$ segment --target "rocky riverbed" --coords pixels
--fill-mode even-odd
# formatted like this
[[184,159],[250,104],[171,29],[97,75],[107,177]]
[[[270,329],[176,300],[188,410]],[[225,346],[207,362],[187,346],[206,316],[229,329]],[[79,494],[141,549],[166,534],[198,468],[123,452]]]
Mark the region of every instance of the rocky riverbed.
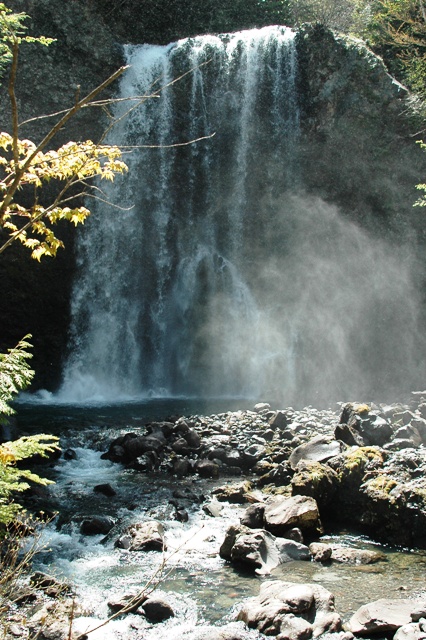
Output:
[[[199,623],[176,630],[172,620],[179,618],[183,604],[172,590],[153,589],[135,585],[104,600],[102,616],[116,615],[116,620],[132,620],[125,628],[115,627],[111,635],[88,635],[93,638],[160,638],[164,632],[171,638],[234,640],[274,636],[282,640],[306,640],[320,636],[344,640],[354,637],[413,639],[426,638],[426,599],[421,582],[416,589],[402,585],[399,593],[388,593],[385,587],[381,597],[353,608],[351,615],[341,616],[335,605],[333,591],[327,584],[286,580],[284,567],[304,562],[316,567],[351,566],[365,569],[386,563],[387,557],[380,548],[343,544],[329,535],[341,527],[366,533],[376,542],[426,549],[426,393],[413,393],[408,403],[391,405],[343,403],[337,411],[308,408],[277,410],[262,402],[251,410],[227,412],[209,416],[176,416],[123,430],[108,442],[93,437],[92,447],[103,450],[100,458],[109,469],[123,470],[125,481],[96,474],[90,480],[90,497],[82,492],[76,476],[47,495],[35,494],[28,499],[33,508],[46,507],[60,512],[55,524],[59,536],[76,530],[81,540],[93,540],[119,555],[123,563],[143,563],[143,558],[173,556],[172,564],[183,562],[180,552],[182,533],[198,512],[203,514],[206,568],[209,557],[254,580],[251,595],[234,604],[227,618],[210,627]],[[89,607],[78,589],[70,632],[70,610],[40,588],[38,609],[26,626],[15,608],[14,638],[38,627],[49,609],[60,607],[38,637],[59,640],[84,636]],[[77,447],[67,447],[58,463],[70,472],[79,455]]]

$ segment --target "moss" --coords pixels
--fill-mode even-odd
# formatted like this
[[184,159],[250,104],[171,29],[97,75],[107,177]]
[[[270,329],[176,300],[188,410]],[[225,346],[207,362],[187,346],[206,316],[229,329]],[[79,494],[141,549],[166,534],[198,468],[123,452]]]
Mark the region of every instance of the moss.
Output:
[[313,462],[309,461],[309,463],[305,463],[304,468],[296,474],[299,480],[299,484],[303,483],[304,484],[310,483],[316,487],[327,475],[324,465],[323,465],[318,462]]
[[358,469],[362,471],[368,462],[374,460],[382,464],[384,463],[384,454],[378,447],[359,447],[345,454],[344,466],[344,470],[353,471]]
[[364,486],[370,492],[375,492],[388,495],[398,484],[394,479],[384,474],[380,474],[367,481]]
[[353,407],[353,411],[359,415],[364,415],[368,413],[371,409],[371,407],[370,406],[366,404],[362,404],[354,403]]

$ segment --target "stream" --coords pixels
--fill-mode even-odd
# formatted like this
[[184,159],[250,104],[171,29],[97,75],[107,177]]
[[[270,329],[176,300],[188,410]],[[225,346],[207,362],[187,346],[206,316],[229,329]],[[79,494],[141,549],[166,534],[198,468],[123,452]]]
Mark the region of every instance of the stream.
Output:
[[[76,407],[43,403],[20,403],[15,426],[18,434],[44,432],[60,435],[62,450],[72,448],[76,455],[74,460],[61,459],[43,473],[56,482],[49,491],[51,501],[61,514],[42,534],[42,549],[36,560],[37,569],[71,582],[83,607],[82,615],[73,622],[80,633],[94,627],[110,615],[107,603],[111,598],[140,589],[154,579],[160,578],[156,593],[165,595],[175,612],[175,617],[156,625],[149,624],[140,614],[120,617],[90,635],[93,640],[127,638],[184,638],[197,626],[207,624],[223,625],[232,622],[244,598],[257,595],[262,580],[277,579],[300,583],[319,583],[335,594],[336,608],[345,622],[362,604],[384,597],[393,598],[416,596],[423,592],[426,563],[426,551],[399,549],[377,544],[353,531],[329,531],[321,540],[383,551],[387,561],[368,565],[349,565],[334,563],[328,566],[313,562],[292,561],[273,570],[271,575],[261,576],[232,567],[220,558],[218,552],[228,526],[237,523],[247,505],[224,504],[219,517],[211,517],[203,511],[202,497],[208,497],[212,488],[240,479],[222,477],[217,480],[206,480],[194,475],[181,479],[158,473],[147,476],[100,458],[112,438],[131,429],[139,429],[145,422],[178,413],[186,415],[213,409],[213,405],[189,400],[151,401],[113,406]],[[165,526],[166,552],[131,552],[113,547],[114,543],[126,525],[133,521],[159,519]],[[116,526],[109,535],[83,536],[80,532],[80,522],[89,515],[108,515],[116,519]],[[174,507],[169,503],[175,489],[186,490],[200,497],[187,509],[189,517],[187,523],[174,520]],[[109,483],[117,492],[112,498],[93,491],[94,485]],[[216,402],[215,411],[235,408],[241,401]],[[247,639],[264,637],[253,631],[246,631]]]

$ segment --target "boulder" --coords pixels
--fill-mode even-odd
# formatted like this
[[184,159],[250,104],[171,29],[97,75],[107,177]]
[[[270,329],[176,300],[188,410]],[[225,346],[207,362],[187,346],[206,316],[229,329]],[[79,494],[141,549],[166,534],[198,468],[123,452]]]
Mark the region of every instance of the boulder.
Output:
[[362,565],[375,563],[383,561],[386,561],[386,555],[378,551],[372,550],[361,549],[332,545],[332,550],[331,559],[335,562]]
[[152,622],[161,622],[171,617],[174,617],[175,613],[168,601],[160,597],[150,597],[142,604],[142,609],[147,619]]
[[172,473],[178,477],[181,478],[187,475],[191,472],[192,468],[190,463],[187,458],[175,457],[172,463]]
[[243,515],[240,519],[241,524],[252,529],[263,528],[263,521],[265,506],[263,503],[254,503],[249,506],[245,511]]
[[228,502],[232,504],[244,504],[247,500],[247,496],[251,489],[250,483],[246,481],[235,484],[231,484],[215,488],[212,493],[218,501],[223,502]]
[[322,530],[317,503],[314,498],[307,496],[298,495],[290,497],[278,496],[265,504],[264,521],[264,528],[275,535],[285,537],[287,531],[294,527],[298,527],[302,532],[317,533]]
[[112,517],[108,516],[93,516],[83,520],[80,526],[80,532],[84,535],[91,535],[108,534],[115,525],[115,521]]
[[268,484],[273,484],[276,486],[286,486],[290,483],[293,473],[287,461],[282,463],[276,464],[270,469],[265,473],[261,475],[257,483],[259,487],[264,486]]
[[155,435],[139,436],[126,440],[128,441],[123,444],[126,460],[131,461],[150,451],[154,451],[157,453],[164,447],[165,441],[164,437],[160,437],[160,433]]
[[319,435],[311,439],[306,443],[302,444],[294,449],[289,459],[290,466],[294,469],[296,469],[298,464],[301,460],[306,460],[319,462],[323,462],[340,454],[342,450],[342,445],[339,441],[327,436]]
[[115,547],[126,549],[130,551],[152,551],[150,550],[161,551],[166,550],[164,538],[164,529],[161,523],[157,521],[146,521],[148,522],[135,523],[126,528],[121,537],[115,543]]
[[220,552],[221,557],[227,559],[236,564],[242,564],[254,568],[257,574],[266,574],[279,565],[292,560],[309,560],[309,548],[292,540],[277,538],[263,529],[250,529],[242,526],[233,526],[228,529],[224,542],[221,547]]
[[335,429],[334,434],[334,438],[350,446],[358,446],[362,447],[366,444],[362,436],[358,430],[353,427],[346,424],[338,424]]
[[286,414],[281,411],[277,411],[269,420],[269,424],[271,428],[275,429],[277,428],[281,430],[286,428],[290,421]]
[[195,468],[196,472],[203,478],[217,478],[219,475],[219,465],[211,460],[206,459],[202,459],[197,461]]
[[350,619],[347,625],[348,629],[355,635],[386,634],[390,632],[394,632],[401,627],[412,622],[411,613],[419,606],[425,605],[424,601],[408,599],[381,599],[367,604],[360,607]]
[[337,474],[329,465],[318,462],[307,460],[301,460],[298,464],[294,475],[291,481],[293,495],[302,495],[314,497],[317,502],[321,512],[331,505],[332,510],[339,483],[339,479]]
[[307,640],[312,637],[317,637],[326,632],[331,633],[341,631],[341,618],[336,612],[334,606],[334,596],[322,586],[314,584],[297,584],[280,581],[266,581],[261,585],[259,596],[248,599],[238,615],[238,619],[244,621],[249,627],[254,628],[268,636],[272,635],[289,640]]
[[117,494],[116,493],[115,489],[108,483],[104,483],[106,484],[102,484],[94,486],[94,492],[102,494],[108,497],[113,497]]
[[242,455],[243,468],[247,469],[251,469],[266,453],[266,449],[264,445],[260,444],[252,444],[243,450]]
[[392,427],[386,419],[374,413],[369,413],[368,418],[364,420],[361,420],[361,433],[366,445],[372,445],[383,446],[393,437],[393,431]]
[[212,499],[207,502],[203,506],[203,512],[212,517],[219,517],[221,514],[223,510],[224,506],[216,499]]
[[40,590],[50,597],[55,598],[71,593],[71,588],[69,584],[65,583],[50,575],[40,572],[35,572],[30,578],[30,583],[33,588]]
[[260,402],[255,405],[253,409],[256,413],[260,413],[265,411],[269,411],[270,409],[270,404]]
[[190,449],[190,448],[187,441],[184,437],[179,437],[172,443],[171,447],[173,451],[179,454],[185,455],[185,454],[189,453]]
[[193,429],[189,428],[187,432],[184,436],[184,440],[185,439],[190,450],[198,450],[201,445],[201,438],[199,434]]

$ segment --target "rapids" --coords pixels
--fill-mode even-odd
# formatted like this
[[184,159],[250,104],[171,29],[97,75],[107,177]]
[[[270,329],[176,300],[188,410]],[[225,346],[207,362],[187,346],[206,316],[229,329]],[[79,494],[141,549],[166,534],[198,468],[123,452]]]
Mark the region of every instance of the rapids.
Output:
[[[185,637],[197,627],[207,624],[223,625],[232,622],[244,598],[258,594],[260,581],[271,578],[297,582],[318,582],[335,594],[337,610],[345,620],[361,605],[381,597],[407,597],[424,592],[425,551],[397,549],[381,545],[349,531],[330,532],[322,539],[347,545],[383,550],[388,561],[371,565],[339,565],[323,566],[314,562],[290,562],[272,571],[272,576],[260,577],[230,566],[219,557],[218,552],[228,525],[238,522],[245,506],[226,504],[218,517],[210,517],[202,510],[203,502],[195,502],[189,510],[189,521],[184,523],[176,521],[170,500],[174,490],[187,488],[193,493],[206,498],[215,486],[235,481],[235,479],[205,480],[192,476],[180,480],[165,474],[144,475],[101,459],[101,453],[110,439],[130,429],[141,430],[143,405],[98,406],[87,409],[85,425],[81,408],[20,404],[16,428],[22,431],[49,431],[60,435],[62,448],[72,447],[76,454],[76,460],[59,459],[47,473],[56,483],[50,491],[49,504],[60,512],[56,521],[45,529],[42,539],[43,547],[36,561],[36,568],[71,581],[84,612],[74,620],[75,629],[82,633],[106,619],[109,614],[107,603],[113,597],[143,587],[153,578],[160,578],[156,592],[165,595],[175,611],[175,617],[157,625],[150,625],[142,616],[132,615],[119,618],[90,636],[95,639],[146,638],[151,640],[168,637],[172,640]],[[168,550],[163,558],[160,552],[129,552],[113,547],[118,534],[129,521],[154,518],[164,523]],[[108,536],[84,536],[79,532],[82,518],[96,514],[113,516],[118,524]],[[113,499],[93,492],[93,486],[109,482],[118,493]],[[160,417],[160,406],[147,403],[144,415]],[[177,410],[178,406],[166,401],[162,412]],[[261,638],[256,632],[246,631],[245,638]],[[164,559],[164,568],[157,574]],[[189,403],[193,411],[196,404]]]

